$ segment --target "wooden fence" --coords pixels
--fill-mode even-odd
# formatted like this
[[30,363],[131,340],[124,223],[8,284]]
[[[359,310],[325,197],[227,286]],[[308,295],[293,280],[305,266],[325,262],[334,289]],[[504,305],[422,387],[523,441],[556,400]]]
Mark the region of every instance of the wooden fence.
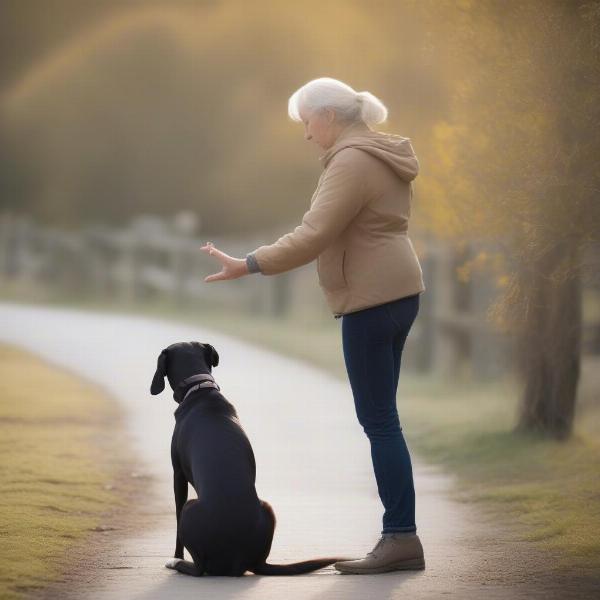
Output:
[[[201,305],[205,301],[235,310],[281,317],[306,316],[324,321],[332,318],[317,282],[313,263],[276,276],[253,275],[230,281],[206,283],[203,277],[218,270],[218,262],[198,248],[208,240],[227,253],[241,258],[260,245],[271,243],[286,231],[264,232],[243,238],[219,236],[205,233],[194,235],[194,225],[181,214],[172,222],[149,215],[141,215],[124,228],[118,229],[98,225],[70,231],[40,225],[28,216],[1,213],[0,218],[0,284],[10,280],[31,281],[38,286],[79,296],[143,303],[158,297],[168,299],[178,306]],[[427,291],[421,297],[420,312],[407,341],[410,351],[403,354],[403,366],[421,371],[487,378],[495,376],[510,368],[510,340],[496,331],[486,317],[486,310],[498,292],[489,276],[478,274],[468,283],[459,282],[455,268],[466,257],[480,250],[469,246],[461,254],[433,239],[410,235],[422,264]]]

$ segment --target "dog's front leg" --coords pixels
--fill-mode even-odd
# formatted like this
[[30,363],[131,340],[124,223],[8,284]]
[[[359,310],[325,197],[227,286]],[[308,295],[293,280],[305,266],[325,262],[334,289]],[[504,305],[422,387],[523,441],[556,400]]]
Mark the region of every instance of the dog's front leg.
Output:
[[187,500],[188,492],[188,483],[182,470],[180,469],[174,469],[174,490],[176,509],[177,532],[176,533],[176,544],[174,556],[175,558],[184,559],[184,551],[183,544],[180,538],[179,531],[179,526],[182,509]]
[[184,574],[199,577],[203,574],[196,566],[194,562],[182,560],[176,558],[166,563],[166,567],[177,571]]

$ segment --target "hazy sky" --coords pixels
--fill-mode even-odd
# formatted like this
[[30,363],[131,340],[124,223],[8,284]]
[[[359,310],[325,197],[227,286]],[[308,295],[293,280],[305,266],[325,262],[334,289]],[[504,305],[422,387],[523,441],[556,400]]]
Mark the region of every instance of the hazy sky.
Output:
[[[3,88],[18,77],[21,72],[50,50],[65,41],[74,34],[117,9],[141,4],[148,5],[164,3],[161,0],[0,0],[0,88]],[[207,4],[207,2],[190,2],[194,4]]]

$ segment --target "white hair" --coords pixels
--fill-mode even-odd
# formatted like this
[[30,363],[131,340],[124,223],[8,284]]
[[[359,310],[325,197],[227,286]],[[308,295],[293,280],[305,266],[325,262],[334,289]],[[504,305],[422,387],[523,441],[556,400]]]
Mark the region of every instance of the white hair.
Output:
[[377,97],[367,91],[357,92],[350,86],[338,80],[328,77],[324,77],[309,81],[293,93],[288,102],[288,113],[291,119],[298,122],[302,120],[299,113],[300,109],[310,112],[327,108],[334,110],[337,117],[342,121],[363,121],[370,126],[386,121],[388,114],[388,109]]

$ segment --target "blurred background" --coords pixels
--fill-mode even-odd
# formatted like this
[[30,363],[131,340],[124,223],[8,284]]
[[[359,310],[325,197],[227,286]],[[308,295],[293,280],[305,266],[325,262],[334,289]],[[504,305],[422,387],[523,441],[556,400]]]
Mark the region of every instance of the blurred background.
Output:
[[[248,277],[236,281],[207,284],[202,279],[218,267],[198,249],[208,239],[225,252],[241,258],[261,244],[271,243],[301,222],[320,171],[316,144],[304,141],[302,127],[287,116],[287,99],[301,84],[320,76],[332,76],[378,95],[390,109],[390,120],[379,129],[411,137],[422,167],[416,182],[410,233],[422,262],[428,290],[412,339],[419,338],[418,349],[406,355],[420,369],[488,376],[507,370],[512,353],[506,334],[512,328],[528,349],[539,346],[536,334],[520,322],[545,320],[564,339],[550,361],[578,352],[600,353],[600,312],[598,294],[600,207],[598,200],[598,2],[462,0],[303,3],[301,8],[283,2],[111,0],[83,3],[76,0],[45,0],[43,12],[37,1],[7,0],[2,3],[0,69],[0,273],[3,290],[47,300],[52,298],[141,303],[171,302],[201,310],[213,303],[239,312],[331,321],[311,264],[277,277]],[[554,308],[537,305],[552,301]]]
[[[200,312],[214,306],[249,316],[255,314],[334,327],[311,264],[276,277],[252,276],[229,282],[204,283],[204,276],[219,269],[198,247],[207,240],[238,258],[295,228],[307,209],[320,169],[316,144],[304,141],[302,127],[287,116],[287,99],[299,86],[318,76],[332,76],[378,95],[389,108],[390,118],[380,129],[411,137],[422,167],[416,182],[410,233],[423,266],[427,289],[405,360],[409,368],[470,377],[492,377],[523,365],[543,396],[545,368],[574,362],[572,356],[600,354],[598,154],[599,148],[598,28],[600,24],[598,2],[460,0],[303,3],[302,8],[275,1],[221,2],[105,0],[88,4],[69,0],[46,0],[42,12],[37,1],[2,2],[0,71],[0,279],[4,293],[19,298],[170,307]],[[576,365],[565,369],[570,397],[576,392]],[[545,356],[538,356],[541,336],[551,333]]]
[[[326,75],[378,96],[389,108],[389,120],[377,129],[410,137],[420,162],[409,233],[421,262],[427,289],[403,356],[404,390],[422,390],[422,403],[401,413],[414,422],[413,443],[429,457],[472,474],[478,453],[478,477],[494,475],[490,462],[517,461],[510,437],[492,437],[499,432],[534,434],[553,441],[579,440],[586,453],[568,454],[552,488],[557,494],[567,473],[600,466],[600,169],[600,3],[595,0],[397,0],[324,2],[147,0],[43,0],[2,0],[0,24],[0,296],[4,301],[61,305],[146,314],[203,323],[324,366],[344,377],[339,326],[325,305],[313,264],[271,278],[258,274],[227,282],[204,283],[204,277],[220,268],[198,248],[207,241],[237,258],[277,239],[300,223],[320,174],[317,148],[287,115],[287,99],[301,84]],[[578,488],[577,507],[594,507],[594,526],[599,530],[598,486]],[[588,558],[600,548],[591,538],[571,540]],[[544,496],[539,489],[515,492],[514,503]],[[495,419],[486,402],[493,403],[504,417]],[[499,382],[511,382],[496,395],[489,392]],[[543,538],[566,535],[573,523]],[[449,435],[427,438],[433,427]],[[471,437],[484,429],[491,437]]]

